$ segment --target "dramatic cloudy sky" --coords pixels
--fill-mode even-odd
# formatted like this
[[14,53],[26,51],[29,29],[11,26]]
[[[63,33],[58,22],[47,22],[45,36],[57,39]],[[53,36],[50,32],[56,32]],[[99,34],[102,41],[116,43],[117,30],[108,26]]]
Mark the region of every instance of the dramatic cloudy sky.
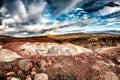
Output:
[[37,36],[47,34],[64,34],[81,32],[90,33],[103,33],[120,34],[120,0],[0,0],[0,35],[8,35],[17,37],[32,36]]

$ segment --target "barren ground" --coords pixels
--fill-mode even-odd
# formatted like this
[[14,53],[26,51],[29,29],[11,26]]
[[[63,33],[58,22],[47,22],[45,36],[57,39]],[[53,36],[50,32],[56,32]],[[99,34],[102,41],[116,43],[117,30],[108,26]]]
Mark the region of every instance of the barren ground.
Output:
[[18,38],[7,36],[0,36],[0,80],[120,80],[120,35],[100,34],[93,34],[75,33],[77,34],[57,35],[49,35],[36,37]]

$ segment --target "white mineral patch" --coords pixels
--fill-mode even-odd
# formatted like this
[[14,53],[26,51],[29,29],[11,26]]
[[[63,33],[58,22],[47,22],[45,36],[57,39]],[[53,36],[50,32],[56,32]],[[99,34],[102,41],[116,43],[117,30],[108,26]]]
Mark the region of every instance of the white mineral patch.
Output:
[[66,56],[71,55],[76,55],[81,53],[85,53],[83,52],[88,53],[92,53],[92,50],[82,47],[68,43],[61,44],[57,43],[53,43],[47,42],[43,43],[39,42],[33,43],[28,42],[26,43],[21,46],[20,46],[19,50],[23,50],[25,51],[21,51],[21,54],[25,53],[23,54],[28,55],[32,55],[30,56],[38,54],[40,55],[47,56],[53,56],[66,55]]
[[73,47],[72,49],[75,48],[73,49],[77,52],[72,55],[76,55],[82,53],[92,53],[93,51],[89,49],[79,46],[73,44],[67,43],[67,45]]

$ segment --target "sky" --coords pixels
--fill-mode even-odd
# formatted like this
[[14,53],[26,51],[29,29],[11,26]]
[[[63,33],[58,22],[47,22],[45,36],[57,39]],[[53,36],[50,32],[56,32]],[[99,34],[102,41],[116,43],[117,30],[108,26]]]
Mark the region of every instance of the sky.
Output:
[[21,37],[38,36],[48,34],[58,34],[56,35],[62,34],[77,33],[81,32],[88,33],[105,33],[116,34],[120,34],[120,0],[0,0],[0,35],[7,35],[17,37]]

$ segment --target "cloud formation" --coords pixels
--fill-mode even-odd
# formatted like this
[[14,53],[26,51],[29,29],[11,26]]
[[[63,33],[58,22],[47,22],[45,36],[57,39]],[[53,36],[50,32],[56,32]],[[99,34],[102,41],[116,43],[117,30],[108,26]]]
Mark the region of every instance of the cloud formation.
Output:
[[[0,0],[3,2],[0,2],[0,21],[1,25],[0,26],[0,34],[3,35],[9,35],[18,37],[25,36],[34,36],[51,33],[54,34],[61,34],[79,32],[85,32],[95,30],[97,31],[98,27],[100,28],[101,26],[105,28],[101,29],[102,30],[112,30],[110,26],[116,27],[116,26],[120,25],[119,23],[120,21],[119,17],[120,15],[120,1],[118,0],[56,0],[13,0]],[[108,21],[112,18],[113,22]],[[118,28],[117,26],[117,28],[113,28],[114,30]]]

